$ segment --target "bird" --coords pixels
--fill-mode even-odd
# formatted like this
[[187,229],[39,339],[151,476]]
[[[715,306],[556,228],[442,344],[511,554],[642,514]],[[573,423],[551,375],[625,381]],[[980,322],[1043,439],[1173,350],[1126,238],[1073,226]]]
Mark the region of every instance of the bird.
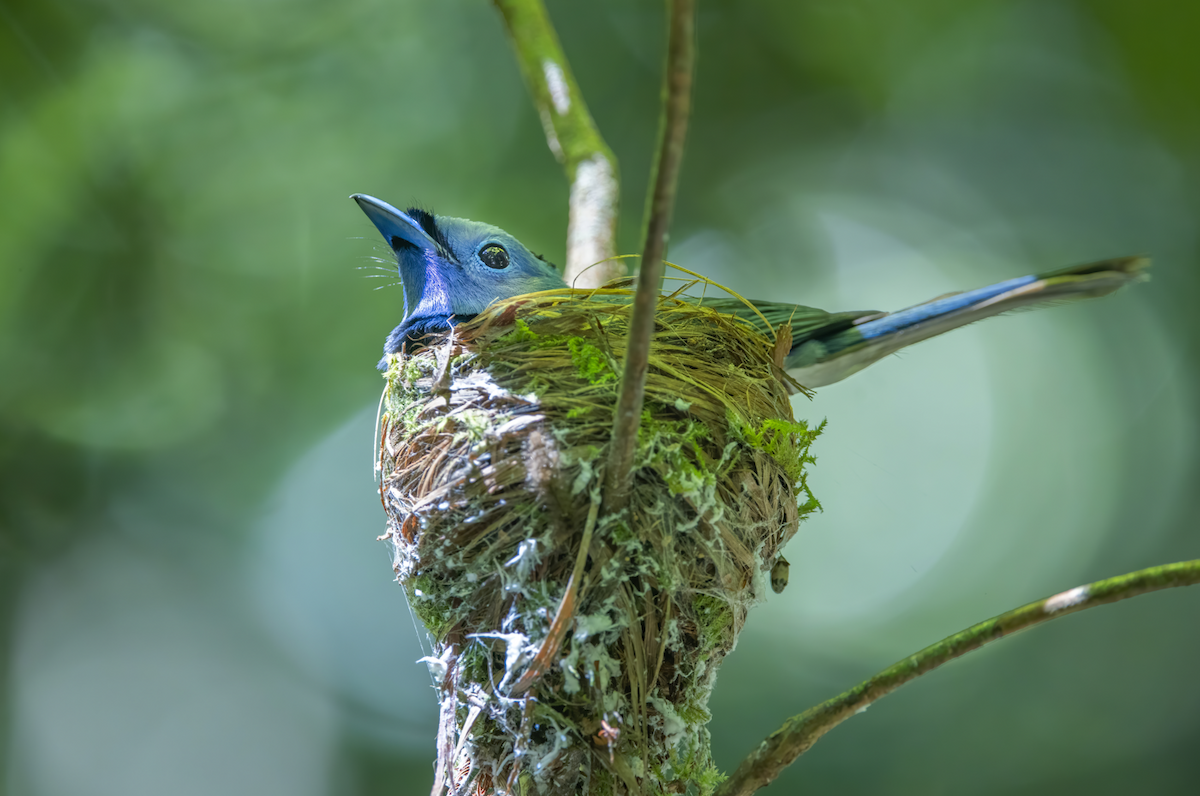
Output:
[[[782,324],[790,324],[793,345],[783,361],[786,371],[801,385],[812,389],[836,383],[905,347],[984,318],[1038,304],[1104,296],[1147,277],[1148,257],[1133,256],[1114,258],[1011,279],[973,290],[949,294],[891,313],[873,310],[832,312],[796,304],[752,300],[753,310],[737,299],[696,299],[720,312],[732,313],[772,336]],[[404,294],[405,313],[402,322],[388,335],[378,368],[386,371],[388,355],[399,352],[406,343],[473,317],[494,301],[526,293],[568,287],[556,267],[499,228],[484,223],[438,215],[417,207],[402,211],[374,197],[355,193],[352,197],[393,249]]]

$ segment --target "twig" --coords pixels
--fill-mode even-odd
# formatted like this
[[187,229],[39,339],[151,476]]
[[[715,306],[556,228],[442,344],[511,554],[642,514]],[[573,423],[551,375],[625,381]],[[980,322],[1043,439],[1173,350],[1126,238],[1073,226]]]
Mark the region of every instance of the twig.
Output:
[[509,693],[509,697],[517,697],[526,691],[545,674],[556,657],[573,619],[581,582],[600,503],[594,499],[588,514],[579,551],[565,591],[545,639],[524,673],[513,685]]
[[789,719],[741,763],[731,777],[718,788],[715,796],[748,796],[771,782],[791,763],[831,729],[906,683],[957,657],[1012,633],[1069,614],[1157,590],[1200,583],[1200,559],[1146,569],[1082,586],[1029,604],[982,622],[915,653],[841,695]]
[[492,0],[503,18],[545,132],[549,147],[564,168],[570,187],[567,253],[564,278],[569,285],[582,288],[594,288],[625,273],[623,263],[614,259],[619,197],[617,160],[602,138],[589,112],[549,18],[542,0]]
[[630,322],[628,347],[619,400],[614,418],[613,443],[606,469],[605,505],[608,511],[621,511],[628,501],[631,469],[644,397],[644,390],[655,311],[661,283],[667,234],[672,215],[690,108],[695,55],[694,0],[668,0],[668,45],[663,90],[663,109],[660,122],[659,141],[647,204],[645,239],[637,289]]
[[651,187],[644,211],[642,269],[649,264],[661,270],[672,217],[690,110],[695,58],[694,0],[668,0],[668,54],[663,86],[658,148],[652,165],[649,183]]

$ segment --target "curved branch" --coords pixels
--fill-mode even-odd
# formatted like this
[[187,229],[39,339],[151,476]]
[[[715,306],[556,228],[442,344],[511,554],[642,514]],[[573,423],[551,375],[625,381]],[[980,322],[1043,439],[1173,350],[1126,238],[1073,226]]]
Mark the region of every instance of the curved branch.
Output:
[[613,443],[606,470],[605,504],[608,511],[620,511],[627,503],[630,486],[630,475],[644,397],[644,390],[654,318],[662,277],[667,234],[672,215],[690,108],[695,58],[695,0],[668,0],[668,47],[662,99],[663,109],[660,122],[659,141],[647,204],[645,239],[637,289],[630,322],[628,347],[618,403],[614,418]]
[[542,0],[492,0],[503,18],[545,132],[549,147],[564,168],[570,187],[567,253],[564,278],[567,283],[580,288],[597,287],[610,279],[625,275],[621,261],[613,260],[618,217],[619,189],[616,159],[602,138],[590,114],[547,13]]
[[1200,583],[1200,559],[1146,569],[1082,586],[1029,604],[982,622],[915,653],[845,693],[789,719],[741,763],[730,778],[717,789],[716,796],[748,796],[771,782],[791,763],[831,729],[906,683],[957,657],[1012,633],[1069,614],[1157,590]]

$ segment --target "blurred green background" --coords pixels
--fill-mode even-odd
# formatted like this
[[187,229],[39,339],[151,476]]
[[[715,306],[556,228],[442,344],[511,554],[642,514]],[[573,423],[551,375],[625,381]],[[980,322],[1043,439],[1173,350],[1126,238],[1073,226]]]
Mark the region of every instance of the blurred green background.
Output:
[[[369,275],[386,248],[347,194],[360,191],[497,224],[561,263],[568,190],[531,107],[497,15],[487,2],[0,0],[0,748],[6,792],[42,796],[425,794],[431,784],[435,707],[418,632],[391,573],[371,467],[379,347],[400,316],[401,290]],[[841,309],[894,308],[1036,270],[1133,252],[1155,257],[1154,280],[1107,299],[989,321],[921,345],[795,405],[799,416],[830,419],[811,481],[825,508],[791,543],[792,585],[756,610],[712,697],[714,754],[727,770],[787,716],[835,694],[918,648],[992,614],[1096,578],[1197,555],[1200,165],[1200,6],[1165,1],[702,0],[697,95],[670,256],[750,296]],[[1194,793],[1200,758],[1200,590],[1174,590],[1086,613],[987,648],[906,688],[827,736],[771,789],[778,793]],[[548,3],[596,120],[620,159],[624,181],[621,249],[634,252],[654,130],[663,34],[661,2]]]

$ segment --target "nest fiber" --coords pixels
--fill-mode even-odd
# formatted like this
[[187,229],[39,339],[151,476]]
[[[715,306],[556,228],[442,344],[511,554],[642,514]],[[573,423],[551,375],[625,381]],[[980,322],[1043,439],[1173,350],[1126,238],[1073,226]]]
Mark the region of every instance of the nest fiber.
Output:
[[788,393],[800,388],[780,369],[791,335],[769,338],[745,321],[677,296],[659,298],[629,504],[620,512],[604,511],[602,489],[631,309],[631,291],[611,288],[594,291],[553,290],[502,301],[416,352],[394,355],[388,368],[380,451],[381,491],[398,580],[435,641],[430,662],[441,702],[435,793],[642,794],[708,792],[721,780],[709,752],[707,703],[719,663],[733,648],[750,606],[764,598],[771,571],[786,571],[779,551],[817,504],[804,482],[809,446],[819,431],[793,419]]

